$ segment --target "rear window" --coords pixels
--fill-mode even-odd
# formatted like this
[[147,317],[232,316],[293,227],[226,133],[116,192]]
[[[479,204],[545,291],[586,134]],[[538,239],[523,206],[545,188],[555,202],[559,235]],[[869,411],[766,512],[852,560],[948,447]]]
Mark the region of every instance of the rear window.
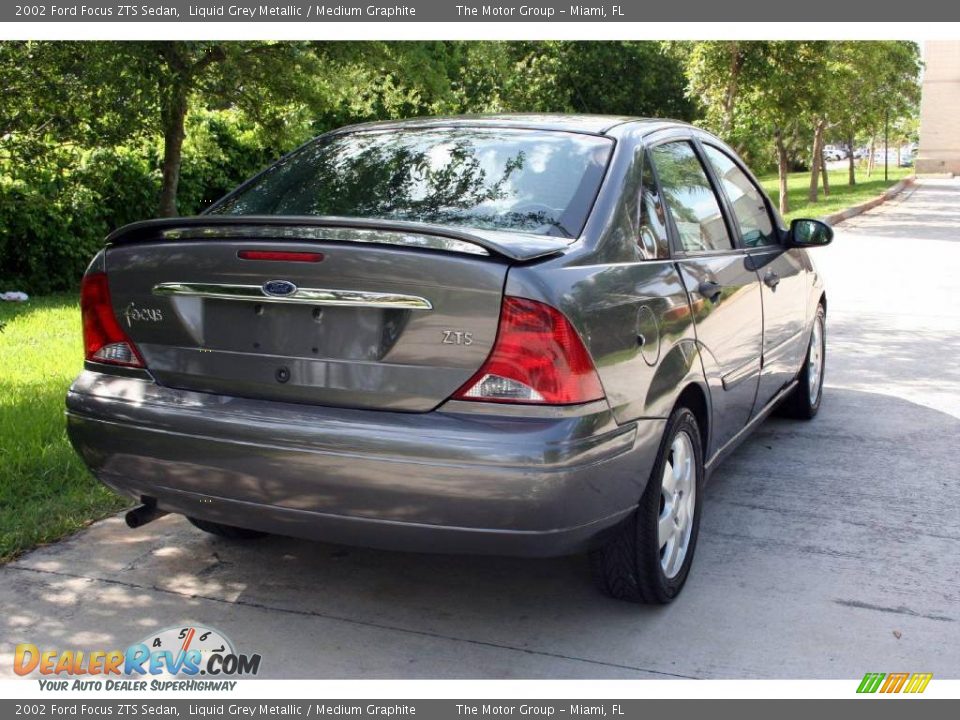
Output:
[[579,235],[596,196],[613,147],[611,139],[573,133],[469,127],[356,132],[317,139],[268,170],[249,185],[210,210],[212,214],[253,215],[330,216],[410,221],[571,237]]

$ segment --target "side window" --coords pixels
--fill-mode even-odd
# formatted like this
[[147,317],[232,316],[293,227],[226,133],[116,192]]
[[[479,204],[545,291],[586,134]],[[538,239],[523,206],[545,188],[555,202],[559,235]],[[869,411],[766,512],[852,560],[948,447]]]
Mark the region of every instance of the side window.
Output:
[[648,259],[669,258],[669,245],[665,210],[662,197],[656,184],[649,156],[645,154],[642,170],[642,177],[639,201],[638,245],[643,257]]
[[666,202],[678,232],[683,250],[690,252],[729,250],[733,247],[724,219],[719,202],[702,165],[690,143],[685,141],[680,141],[657,146],[651,151]]
[[778,238],[761,191],[725,152],[709,145],[703,145],[704,151],[722,185],[737,218],[742,236],[741,240],[744,247],[753,247],[778,244]]

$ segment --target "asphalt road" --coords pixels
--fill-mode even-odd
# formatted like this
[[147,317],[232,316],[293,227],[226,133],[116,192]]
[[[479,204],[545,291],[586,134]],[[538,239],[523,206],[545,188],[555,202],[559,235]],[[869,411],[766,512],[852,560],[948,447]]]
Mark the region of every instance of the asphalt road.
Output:
[[239,544],[209,537],[173,516],[132,532],[117,518],[108,519],[57,545],[40,549],[0,569],[0,677],[11,677],[13,646],[26,640],[44,647],[103,649],[125,646],[159,627],[191,623],[210,624],[229,635],[240,650],[263,654],[263,676],[279,678],[468,677],[531,678],[858,678],[868,671],[927,671],[938,677],[960,677],[960,299],[960,182],[927,182],[890,203],[838,227],[835,245],[815,252],[829,287],[827,385],[821,414],[811,423],[771,419],[719,469],[707,490],[700,543],[691,578],[680,600],[665,608],[634,607],[596,594],[581,556],[547,561],[393,554],[275,538]]

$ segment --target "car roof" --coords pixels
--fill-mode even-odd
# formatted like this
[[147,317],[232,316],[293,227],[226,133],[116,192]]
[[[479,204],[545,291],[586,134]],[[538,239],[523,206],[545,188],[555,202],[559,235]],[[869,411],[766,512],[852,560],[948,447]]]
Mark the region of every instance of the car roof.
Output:
[[583,114],[512,113],[508,114],[465,115],[441,117],[426,117],[403,120],[373,122],[353,125],[339,129],[336,133],[369,130],[381,130],[411,128],[450,127],[501,127],[549,131],[573,132],[600,135],[606,134],[614,128],[627,124],[646,133],[671,127],[689,127],[687,123],[671,120],[625,116]]

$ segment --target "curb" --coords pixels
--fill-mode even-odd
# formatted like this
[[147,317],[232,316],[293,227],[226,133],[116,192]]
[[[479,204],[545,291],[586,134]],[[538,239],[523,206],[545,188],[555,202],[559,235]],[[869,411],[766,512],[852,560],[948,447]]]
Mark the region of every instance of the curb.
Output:
[[877,197],[863,203],[850,207],[838,212],[818,218],[821,221],[831,225],[834,225],[859,215],[884,203],[891,199],[908,187],[914,184],[916,180],[915,175],[903,179]]

